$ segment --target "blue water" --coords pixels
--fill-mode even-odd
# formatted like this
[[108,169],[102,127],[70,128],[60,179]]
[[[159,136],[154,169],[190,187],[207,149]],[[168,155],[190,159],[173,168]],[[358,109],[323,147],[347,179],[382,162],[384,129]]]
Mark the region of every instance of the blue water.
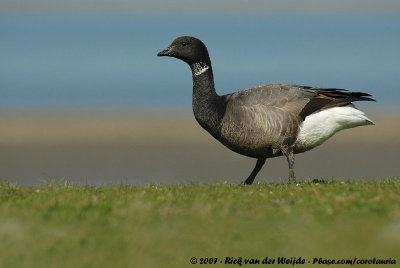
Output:
[[164,48],[176,37],[183,35],[193,35],[203,40],[209,48],[214,68],[217,92],[223,94],[261,84],[274,83],[291,83],[322,87],[336,87],[372,93],[379,102],[375,105],[396,107],[400,99],[400,17],[346,16],[235,16],[231,15],[211,16],[149,16],[63,15],[9,16],[1,15],[0,20],[0,110],[97,109],[166,109],[187,110],[191,109],[191,77],[188,66],[176,59],[156,57],[157,52]]

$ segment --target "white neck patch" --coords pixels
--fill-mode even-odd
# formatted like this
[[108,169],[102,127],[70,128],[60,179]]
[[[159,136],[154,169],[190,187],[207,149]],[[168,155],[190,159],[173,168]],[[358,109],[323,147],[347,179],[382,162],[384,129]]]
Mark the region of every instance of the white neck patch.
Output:
[[204,62],[200,62],[198,63],[194,63],[192,66],[193,71],[194,75],[194,76],[198,76],[202,74],[207,71],[210,67],[205,63]]

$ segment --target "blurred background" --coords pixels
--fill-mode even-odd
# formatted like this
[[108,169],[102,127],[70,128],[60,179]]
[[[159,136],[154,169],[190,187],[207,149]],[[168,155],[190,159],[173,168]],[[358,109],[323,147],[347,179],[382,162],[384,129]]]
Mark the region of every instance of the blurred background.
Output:
[[[327,1],[315,0],[257,1],[245,2],[237,0],[209,1],[96,1],[2,0],[0,7],[0,179],[27,185],[34,185],[46,181],[98,184],[119,183],[130,184],[200,182],[238,182],[248,177],[256,161],[236,154],[222,146],[197,125],[191,113],[191,71],[183,62],[170,58],[159,58],[155,55],[178,36],[189,35],[202,39],[208,47],[212,61],[217,92],[223,94],[262,84],[275,83],[290,83],[321,87],[335,87],[371,93],[378,103],[358,103],[360,107],[377,125],[343,131],[318,148],[296,157],[298,179],[369,180],[400,177],[399,152],[400,146],[399,80],[400,70],[400,2],[396,0],[353,0]],[[269,159],[256,181],[268,182],[287,181],[287,164],[285,158]]]

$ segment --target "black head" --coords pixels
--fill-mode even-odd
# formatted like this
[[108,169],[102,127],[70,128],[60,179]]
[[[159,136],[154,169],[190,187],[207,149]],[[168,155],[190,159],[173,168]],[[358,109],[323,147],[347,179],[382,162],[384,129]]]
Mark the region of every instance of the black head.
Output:
[[176,39],[165,49],[157,54],[157,56],[168,56],[177,58],[182,60],[189,64],[203,62],[207,64],[211,64],[210,63],[209,55],[206,47],[202,41],[196,38],[188,36],[183,36]]

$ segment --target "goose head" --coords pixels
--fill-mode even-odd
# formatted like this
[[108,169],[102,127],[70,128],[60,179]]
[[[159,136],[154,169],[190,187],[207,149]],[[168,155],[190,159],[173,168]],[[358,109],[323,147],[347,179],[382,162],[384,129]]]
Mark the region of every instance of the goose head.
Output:
[[206,47],[202,41],[196,38],[189,36],[183,36],[176,39],[165,49],[159,52],[156,56],[165,56],[174,57],[179,59],[191,65],[197,63],[204,63],[209,65],[210,63],[209,55]]

